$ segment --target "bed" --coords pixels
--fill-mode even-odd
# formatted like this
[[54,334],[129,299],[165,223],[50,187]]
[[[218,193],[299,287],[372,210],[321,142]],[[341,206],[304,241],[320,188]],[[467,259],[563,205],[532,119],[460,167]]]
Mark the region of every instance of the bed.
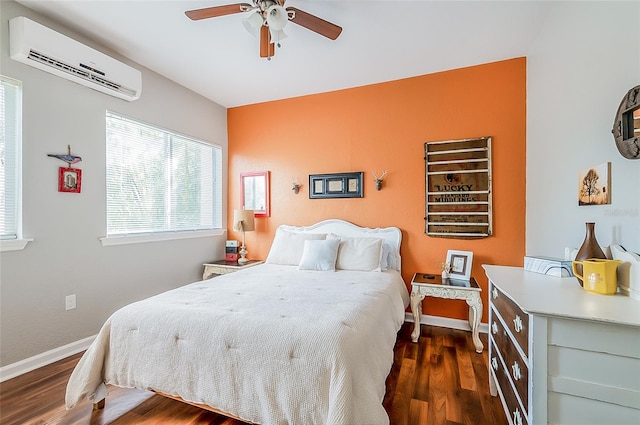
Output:
[[341,220],[327,220],[308,227],[279,226],[265,264],[184,286],[123,307],[108,319],[73,371],[67,386],[66,405],[71,408],[86,397],[99,407],[107,396],[107,385],[149,390],[250,423],[265,424],[389,424],[382,402],[385,392],[385,381],[393,363],[393,348],[409,302],[409,294],[400,274],[401,260],[400,253],[401,231],[394,227],[372,229],[359,227]]

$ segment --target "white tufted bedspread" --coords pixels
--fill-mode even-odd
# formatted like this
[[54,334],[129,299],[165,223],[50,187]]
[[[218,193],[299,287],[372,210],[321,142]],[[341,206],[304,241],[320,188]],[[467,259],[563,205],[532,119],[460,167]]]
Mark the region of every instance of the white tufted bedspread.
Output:
[[179,288],[124,307],[109,318],[72,373],[67,387],[66,404],[69,409],[86,397],[96,402],[104,397],[104,384],[154,390],[192,402],[205,404],[253,423],[312,425],[389,424],[389,419],[381,403],[385,393],[385,381],[393,362],[393,348],[410,298],[405,285],[398,271],[374,272],[339,271],[335,272],[301,271],[295,267],[264,264]]

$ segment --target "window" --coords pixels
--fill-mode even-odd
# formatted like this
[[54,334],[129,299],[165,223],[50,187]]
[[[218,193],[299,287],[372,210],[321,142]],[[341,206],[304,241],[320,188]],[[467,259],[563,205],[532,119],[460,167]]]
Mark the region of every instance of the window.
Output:
[[222,203],[222,153],[220,147],[209,144],[159,128],[144,124],[108,111],[106,115],[106,173],[107,237],[118,236],[167,234],[177,232],[221,229]]
[[21,82],[0,75],[0,184],[1,188],[0,195],[0,241],[14,241],[2,244],[2,251],[23,249],[27,242],[19,242],[21,236],[21,113],[22,109],[21,100]]

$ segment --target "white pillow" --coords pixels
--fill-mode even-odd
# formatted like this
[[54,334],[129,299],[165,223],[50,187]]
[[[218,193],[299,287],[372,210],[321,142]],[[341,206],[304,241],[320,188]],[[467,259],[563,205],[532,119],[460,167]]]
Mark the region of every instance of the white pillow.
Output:
[[317,240],[326,238],[326,234],[319,234],[294,232],[278,229],[266,260],[266,263],[284,265],[291,265],[298,266],[301,260],[305,240]]
[[304,240],[304,247],[301,260],[298,268],[302,270],[335,271],[335,265],[340,241],[337,239],[333,239],[329,240]]
[[382,249],[382,255],[380,264],[382,272],[394,267],[396,261],[391,257],[392,253],[392,249],[390,244],[383,242]]
[[338,255],[336,263],[336,269],[362,271],[381,271],[381,266],[382,248],[383,240],[378,238],[362,237],[364,238],[346,238],[341,240],[338,250]]

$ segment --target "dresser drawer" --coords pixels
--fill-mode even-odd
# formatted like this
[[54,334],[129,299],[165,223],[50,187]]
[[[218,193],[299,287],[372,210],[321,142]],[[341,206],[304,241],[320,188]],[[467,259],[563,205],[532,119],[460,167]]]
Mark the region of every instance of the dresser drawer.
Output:
[[498,318],[492,306],[490,329],[491,337],[499,354],[507,367],[507,371],[511,377],[521,401],[525,411],[528,411],[528,392],[529,372],[527,360],[523,359],[509,335],[504,328],[503,324]]
[[522,311],[520,307],[502,292],[491,282],[490,299],[490,303],[494,305],[496,309],[515,338],[518,344],[527,358],[529,357],[528,348],[529,316]]
[[497,348],[493,345],[494,341],[491,341],[492,347],[492,355],[489,360],[491,368],[497,380],[498,385],[503,396],[507,411],[506,413],[513,425],[528,425],[527,413],[522,410],[514,391],[511,385],[503,365],[500,359],[496,354]]

